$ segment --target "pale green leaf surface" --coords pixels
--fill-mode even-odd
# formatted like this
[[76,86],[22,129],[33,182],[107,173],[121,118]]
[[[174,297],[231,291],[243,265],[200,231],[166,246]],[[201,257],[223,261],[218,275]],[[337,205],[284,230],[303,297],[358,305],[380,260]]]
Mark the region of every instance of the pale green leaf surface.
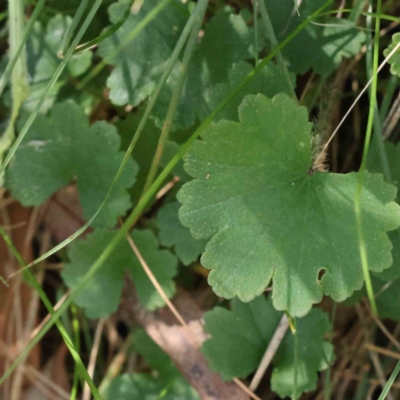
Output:
[[[222,121],[209,127],[202,135],[202,141],[197,140],[185,156],[185,169],[195,180],[185,184],[178,194],[178,199],[183,205],[180,210],[180,219],[184,226],[190,227],[192,235],[197,239],[210,239],[201,260],[202,264],[211,270],[208,280],[216,294],[226,298],[237,296],[246,302],[261,294],[273,278],[273,305],[279,310],[286,310],[293,316],[304,316],[314,303],[318,303],[324,294],[329,295],[336,301],[342,301],[362,286],[363,281],[354,208],[357,174],[351,173],[346,175],[323,172],[308,173],[312,157],[310,146],[311,129],[306,108],[299,106],[286,95],[280,94],[270,100],[261,95],[246,97],[239,109],[239,122]],[[397,188],[384,182],[382,175],[367,173],[361,201],[363,227],[370,270],[376,272],[389,268],[392,263],[391,243],[385,231],[395,230],[400,224],[400,208],[394,201]],[[319,282],[318,275],[322,269],[324,274]]]
[[[114,126],[101,121],[89,126],[89,121],[81,108],[71,101],[54,105],[50,117],[38,116],[16,153],[6,174],[6,187],[10,189],[14,198],[20,201],[24,206],[38,206],[44,202],[59,189],[68,185],[71,181],[76,179],[80,202],[87,220],[93,216],[102,203],[110,187],[122,161],[124,154],[118,151],[120,144],[120,139]],[[137,171],[137,163],[130,159],[104,207],[94,222],[93,226],[115,226],[118,217],[123,215],[132,206],[126,189],[134,184]]]
[[173,247],[177,256],[182,262],[186,266],[195,261],[204,250],[206,242],[205,240],[197,240],[192,237],[189,230],[180,223],[178,216],[178,211],[180,206],[178,202],[175,202],[167,204],[160,209],[157,216],[157,225],[159,229],[159,238],[162,245],[169,247]]
[[[388,62],[391,66],[390,70],[393,75],[395,75],[400,76],[400,49],[398,49],[392,56],[389,60]],[[392,42],[387,49],[385,49],[383,53],[386,58],[392,50],[399,44],[400,40],[400,33],[395,33],[392,37]]]
[[[138,297],[142,305],[151,310],[164,306],[164,302],[147,276],[127,241],[122,241],[116,249],[86,286],[83,292],[79,294],[75,302],[84,309],[88,317],[94,319],[102,317],[106,317],[117,310],[123,283],[123,278],[125,271],[129,271],[134,281]],[[114,236],[116,232],[105,230],[96,230],[82,240],[77,240],[71,244],[68,253],[70,262],[66,264],[62,275],[66,285],[72,289],[78,286],[80,280],[90,268]],[[177,274],[177,259],[168,250],[159,250],[159,242],[151,230],[134,230],[131,236],[143,257],[169,298],[175,293],[175,286],[172,278]]]
[[[248,303],[243,303],[236,299],[231,302],[232,312],[218,306],[204,315],[206,333],[212,336],[203,343],[202,352],[209,361],[211,369],[221,374],[224,380],[228,380],[234,377],[245,377],[256,370],[281,319],[282,313],[275,310],[271,301],[261,296]],[[299,397],[302,392],[314,389],[318,378],[317,372],[327,368],[329,361],[333,361],[333,347],[322,339],[329,330],[330,326],[327,315],[318,309],[313,309],[307,317],[297,320],[298,348],[298,368],[297,385]],[[288,330],[273,360],[273,368],[271,384],[273,389],[282,397],[292,394],[294,379],[294,335]]]
[[[343,57],[352,57],[358,54],[362,44],[366,39],[365,33],[355,27],[354,23],[342,18],[320,18],[316,21],[313,21],[290,42],[282,51],[283,56],[287,59],[290,65],[290,70],[301,75],[311,68],[314,72],[326,76],[338,67]],[[299,15],[294,9],[293,0],[267,0],[266,4],[278,42],[282,41],[301,23],[314,12],[325,4],[326,0],[308,0],[302,1],[299,7]]]
[[[46,29],[43,28],[40,22],[36,23],[27,43],[27,57],[28,71],[30,78],[30,95],[23,105],[23,109],[28,112],[32,112],[35,108],[45,90],[48,83],[53,76],[61,61],[57,55],[58,48],[66,31],[72,22],[71,18],[58,14],[49,20]],[[45,100],[41,109],[41,112],[45,113],[51,108],[61,87],[65,84],[67,76],[77,77],[83,74],[91,66],[92,53],[88,51],[73,56],[67,65],[66,69],[57,83],[50,91]]]

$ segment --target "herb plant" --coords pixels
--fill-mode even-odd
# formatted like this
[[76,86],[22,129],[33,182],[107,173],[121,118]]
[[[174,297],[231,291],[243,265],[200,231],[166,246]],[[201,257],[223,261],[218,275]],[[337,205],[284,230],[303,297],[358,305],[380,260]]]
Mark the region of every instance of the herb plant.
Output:
[[[340,348],[339,313],[357,320],[373,365],[357,381],[378,382],[369,392],[365,383],[350,387],[347,396],[393,398],[398,367],[389,358],[394,352],[380,347],[397,343],[398,329],[380,322],[379,317],[400,322],[400,264],[399,147],[398,143],[400,100],[395,98],[400,76],[400,34],[391,31],[399,22],[393,2],[372,1],[278,0],[231,1],[135,0],[30,1],[14,0],[2,11],[1,112],[3,132],[0,140],[2,223],[1,233],[15,268],[0,270],[4,292],[13,293],[24,278],[38,293],[51,316],[8,363],[1,367],[3,385],[18,377],[19,368],[35,346],[55,323],[75,363],[66,389],[71,399],[181,399],[340,398],[337,383],[348,355]],[[7,206],[15,202],[32,217],[23,246],[15,240]],[[42,271],[55,262],[63,271],[55,273],[56,288],[46,285],[51,273]],[[48,298],[64,295],[65,301],[56,308]],[[105,324],[110,332],[108,359],[103,332]],[[372,324],[376,324],[388,339],[381,340]],[[350,101],[365,86],[366,95]],[[382,366],[375,352],[386,354]]]

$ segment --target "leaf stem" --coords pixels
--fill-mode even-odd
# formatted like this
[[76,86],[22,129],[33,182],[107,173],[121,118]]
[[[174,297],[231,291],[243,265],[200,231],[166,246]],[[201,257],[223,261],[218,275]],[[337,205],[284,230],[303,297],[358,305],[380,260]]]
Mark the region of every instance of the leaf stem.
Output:
[[143,194],[147,191],[153,182],[156,175],[166,142],[168,138],[174,119],[183,88],[185,83],[188,70],[192,56],[198,41],[198,36],[208,4],[208,0],[198,3],[202,6],[199,8],[184,54],[178,80],[174,89],[167,113],[167,115],[164,123],[162,129],[154,157],[143,189]]

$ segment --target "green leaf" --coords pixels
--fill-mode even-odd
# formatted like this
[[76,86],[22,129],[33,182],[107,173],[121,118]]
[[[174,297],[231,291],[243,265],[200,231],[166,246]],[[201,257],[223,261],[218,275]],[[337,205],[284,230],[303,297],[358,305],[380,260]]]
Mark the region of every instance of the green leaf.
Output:
[[133,373],[135,374],[123,374],[114,379],[108,387],[104,396],[104,400],[130,400],[134,399],[147,400],[175,400],[179,399],[192,400],[199,400],[200,398],[191,386],[181,376],[177,377],[172,381],[168,383],[160,382],[155,378],[147,374]]
[[[142,30],[140,34],[126,46],[120,50],[111,62],[115,67],[106,83],[110,89],[110,100],[117,105],[129,104],[135,107],[151,95],[167,63],[173,48],[189,15],[187,11],[179,1],[173,1],[159,13],[152,23]],[[104,57],[114,53],[118,47],[149,11],[158,4],[158,0],[146,0],[137,14],[131,13],[127,20],[117,32],[99,44],[99,54]],[[120,20],[126,9],[132,5],[131,0],[120,0],[109,7],[110,21],[114,24]]]
[[[201,351],[209,361],[211,369],[221,374],[224,380],[228,380],[234,377],[245,377],[256,370],[271,340],[281,318],[282,314],[273,308],[271,300],[267,300],[261,296],[248,303],[243,303],[236,299],[231,302],[231,311],[218,307],[204,314],[206,332],[212,337],[203,343]],[[317,372],[326,369],[333,360],[333,349],[332,345],[323,340],[325,334],[329,332],[330,326],[327,315],[318,309],[313,309],[306,318],[297,320],[298,350],[298,360],[297,392],[299,397],[302,392],[315,389],[318,377]],[[295,343],[293,334],[288,330],[273,359],[273,369],[271,383],[272,387],[281,397],[290,396],[293,389],[295,368],[294,363]]]
[[[164,302],[147,276],[127,241],[123,241],[118,246],[99,271],[76,299],[76,304],[84,308],[87,316],[93,319],[108,316],[117,309],[123,284],[123,277],[126,271],[130,273],[134,281],[138,297],[142,305],[151,310],[164,306]],[[76,240],[69,248],[68,255],[70,262],[66,264],[62,275],[66,285],[72,289],[78,286],[80,280],[99,256],[115,234],[112,230],[96,230],[83,240]],[[135,229],[131,236],[140,252],[169,298],[175,293],[175,286],[172,278],[177,274],[177,259],[168,250],[159,250],[159,243],[152,231],[148,230],[139,231]]]
[[[252,28],[248,27],[242,15],[234,15],[228,8],[214,15],[204,28],[204,34],[193,56],[174,122],[174,128],[187,129],[195,123],[197,117],[202,120],[210,111],[206,101],[207,93],[215,84],[228,80],[228,72],[234,63],[254,56]],[[107,82],[110,92],[110,99],[115,104],[136,106],[151,95],[170,55],[188,15],[177,6],[178,2],[174,2],[163,10],[148,27],[116,56],[112,62],[115,67]],[[119,31],[99,45],[99,53],[104,57],[113,52],[127,34],[154,6],[156,0],[148,0],[143,5],[139,14],[130,16]],[[153,113],[157,126],[161,127],[165,118],[169,104],[180,70],[180,63],[177,64],[162,91]],[[110,6],[110,20],[116,22],[126,8],[126,0]]]
[[[306,108],[299,106],[286,95],[280,93],[271,100],[261,95],[246,97],[239,109],[239,122],[222,121],[209,127],[202,135],[202,140],[194,143],[185,158],[185,169],[195,180],[185,184],[178,194],[178,199],[183,205],[180,211],[180,219],[184,226],[190,227],[192,235],[197,239],[211,238],[201,259],[202,265],[212,270],[208,279],[216,294],[228,298],[238,295],[241,300],[249,301],[263,292],[273,277],[273,292],[274,306],[279,310],[286,310],[293,316],[304,316],[314,303],[321,301],[323,295],[329,295],[336,301],[342,301],[362,286],[363,281],[354,208],[354,201],[357,183],[357,173],[344,175],[322,172],[309,173],[313,156],[310,147],[311,129]],[[380,272],[392,264],[391,243],[385,232],[398,228],[400,223],[400,207],[393,201],[397,188],[384,182],[381,174],[366,174],[361,202],[363,225],[370,271]],[[317,277],[324,270],[322,278]]]
[[[27,43],[27,56],[28,70],[31,80],[30,95],[24,103],[23,107],[25,111],[30,112],[34,110],[44,91],[48,83],[54,74],[61,61],[57,56],[58,48],[66,31],[72,22],[71,18],[59,14],[50,19],[45,31],[39,21],[35,24],[32,34]],[[60,89],[66,82],[68,77],[78,77],[88,70],[91,64],[92,53],[88,51],[73,56],[69,62],[65,71],[60,79],[50,92],[41,108],[41,112],[45,113],[52,107]]]
[[[392,56],[388,61],[388,62],[391,66],[390,72],[394,75],[400,76],[400,50],[398,49]],[[400,40],[400,33],[395,33],[392,37],[392,42],[387,49],[385,49],[383,53],[386,58],[394,48],[399,44]]]
[[179,399],[190,400],[199,400],[200,398],[196,392],[188,383],[165,352],[160,349],[148,335],[144,330],[138,329],[133,332],[134,344],[136,352],[144,358],[150,368],[158,373],[156,377],[150,375],[140,374],[122,375],[114,379],[107,391],[104,400],[120,400],[138,398],[136,399],[175,400]]
[[149,400],[160,400],[160,389],[155,379],[151,375],[138,373],[134,374],[130,374],[126,373],[115,378],[107,389],[104,395],[104,400],[130,400],[134,399]]
[[192,237],[189,230],[180,223],[178,216],[178,211],[180,206],[178,202],[174,202],[165,205],[158,213],[157,218],[157,225],[159,229],[159,238],[162,245],[169,247],[174,247],[175,253],[182,262],[186,266],[195,261],[204,250],[206,242],[205,240],[197,240]]
[[[38,116],[16,153],[6,175],[6,187],[10,189],[14,198],[18,200],[25,206],[39,206],[59,189],[67,185],[76,178],[80,201],[86,219],[90,219],[101,205],[111,185],[124,156],[123,152],[117,152],[121,142],[114,126],[101,121],[89,126],[89,122],[82,109],[73,102],[69,101],[54,106],[50,117]],[[99,226],[115,226],[118,216],[124,215],[131,205],[126,189],[133,185],[137,171],[137,165],[130,159],[127,165],[103,209],[92,225]]]
[[[225,119],[234,121],[238,120],[238,108],[245,95],[261,93],[271,98],[281,92],[285,92],[287,89],[286,79],[282,71],[274,63],[269,63],[264,69],[241,90],[217,116],[215,120]],[[235,87],[239,85],[242,81],[254,68],[244,60],[234,64],[229,72],[229,82],[225,82],[217,84],[211,88],[207,102],[210,109],[215,109],[222,100],[227,97]],[[295,76],[291,74],[293,85],[295,87]]]
[[[288,44],[282,51],[283,56],[287,59],[290,65],[290,70],[301,75],[311,68],[316,73],[326,76],[338,67],[343,57],[352,57],[358,54],[362,44],[367,39],[364,32],[356,28],[355,23],[341,18],[320,18],[316,21],[313,21]],[[293,0],[267,0],[266,5],[279,43],[295,30],[299,25],[315,11],[325,4],[326,0],[304,0],[299,7],[299,13],[294,12]]]
[[[131,189],[131,198],[133,204],[137,204],[141,196],[156,150],[160,134],[160,129],[154,125],[153,121],[149,120],[146,125],[142,133],[133,150],[132,155],[135,160],[140,166],[135,186]],[[128,116],[125,120],[119,121],[116,125],[121,136],[121,150],[127,150],[134,134],[138,126],[143,115],[143,108],[137,112]],[[179,145],[171,141],[167,141],[160,163],[160,167],[165,166],[176,153],[179,149]],[[183,168],[183,163],[181,160],[175,167],[172,172],[176,176],[185,181],[189,180],[189,176],[185,172]]]
[[377,293],[376,302],[379,315],[380,318],[387,318],[391,319],[395,321],[400,321],[400,279],[395,279],[397,280],[387,282],[379,281],[375,282],[374,288],[374,292]]

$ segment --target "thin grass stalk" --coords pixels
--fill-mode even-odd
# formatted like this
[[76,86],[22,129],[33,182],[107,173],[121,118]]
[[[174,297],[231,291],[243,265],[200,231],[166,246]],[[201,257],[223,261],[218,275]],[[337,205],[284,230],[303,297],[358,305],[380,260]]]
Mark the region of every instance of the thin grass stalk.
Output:
[[259,45],[258,42],[258,0],[253,0],[253,17],[254,37],[254,46],[255,62],[255,66],[257,66],[258,62]]
[[181,95],[184,87],[190,62],[198,41],[198,36],[208,4],[208,0],[201,2],[202,6],[197,16],[197,19],[194,24],[185,50],[177,82],[173,92],[165,120],[162,129],[157,146],[144,187],[143,192],[144,193],[149,189],[155,178],[164,149],[166,143],[174,120]]
[[378,400],[385,400],[388,393],[391,387],[396,379],[398,374],[400,371],[400,361],[398,361],[390,377],[382,391],[382,392],[379,397]]
[[132,10],[128,7],[126,11],[119,21],[106,29],[105,31],[95,38],[84,44],[77,46],[75,50],[74,49],[74,54],[76,54],[91,48],[97,45],[101,42],[103,41],[113,34],[125,23],[129,16]]
[[1,385],[13,371],[20,361],[26,357],[34,347],[68,308],[113,252],[118,243],[124,239],[129,231],[132,224],[141,214],[174,167],[187,151],[191,145],[212,121],[215,117],[242,89],[248,83],[271,61],[282,48],[286,45],[328,6],[332,3],[332,0],[328,0],[322,7],[317,10],[297,27],[286,39],[270,52],[270,54],[251,71],[242,81],[215,109],[200,125],[186,142],[182,145],[180,149],[163,170],[149,189],[141,199],[138,204],[131,213],[123,225],[105,248],[86,274],[82,278],[78,286],[71,291],[70,295],[60,307],[26,347],[0,379]]
[[96,0],[93,6],[87,16],[75,39],[73,41],[66,54],[64,59],[61,62],[53,76],[46,87],[34,110],[30,115],[19,135],[17,139],[14,143],[1,166],[0,167],[0,176],[4,173],[7,166],[10,162],[16,151],[19,146],[38,115],[47,95],[57,81],[73,54],[75,48],[83,36],[95,15],[103,0]]
[[357,187],[354,206],[356,217],[357,230],[361,263],[363,273],[368,297],[371,307],[372,312],[374,315],[378,315],[368,264],[367,250],[362,225],[361,199],[365,178],[365,173],[374,120],[375,114],[376,99],[378,76],[377,77],[379,50],[379,38],[380,24],[381,0],[378,0],[377,5],[377,17],[375,23],[374,53],[373,56],[373,73],[371,89],[371,94],[369,112],[366,135],[365,140],[361,165],[357,177]]
[[170,3],[170,0],[162,0],[159,4],[150,11],[143,20],[138,23],[136,27],[130,32],[118,46],[117,48],[108,55],[87,75],[85,77],[76,87],[77,91],[81,90],[110,63],[113,58],[125,47],[151,22],[152,22],[157,15]]
[[[0,139],[0,160],[2,160],[4,152],[9,148],[15,136],[14,126],[22,104],[29,95],[29,87],[26,60],[26,54],[19,50],[22,43],[22,50],[24,47],[23,43],[24,7],[22,0],[9,0],[9,33],[10,55],[11,60],[15,59],[14,68],[11,73],[11,79],[12,83],[11,87],[12,101],[11,115],[6,129]],[[4,170],[0,174],[0,185],[4,177]]]
[[[80,374],[88,384],[93,395],[96,400],[101,400],[101,398],[80,357],[79,352],[75,347],[60,319],[56,318],[54,322],[56,325],[75,362],[77,368]],[[25,279],[29,285],[30,285],[35,289],[49,313],[54,317],[55,311],[50,301],[34,275],[29,269],[25,273]],[[7,245],[7,246],[21,265],[24,265],[24,260],[14,245],[4,229],[0,225],[0,233]],[[5,381],[1,380],[0,385]]]
[[72,39],[74,33],[79,23],[83,16],[85,10],[89,2],[89,0],[81,0],[81,1],[72,21],[70,26],[68,28],[60,44],[58,49],[57,54],[59,58],[64,58],[64,55],[68,50],[69,45]]
[[[264,0],[256,0],[258,4],[265,29],[272,48],[275,48],[278,44],[272,24],[265,4]],[[276,56],[277,62],[278,62],[278,66],[284,75],[287,87],[287,92],[297,103],[298,101],[297,96],[294,89],[290,76],[281,52],[279,51]]]
[[[12,75],[12,72],[23,50],[30,34],[34,24],[38,18],[45,4],[46,0],[39,0],[24,30],[22,35],[22,39],[19,44],[19,45],[14,54],[10,54],[10,58],[8,62],[5,70],[2,75],[0,79],[0,96],[1,96]],[[11,3],[14,0],[10,0]]]
[[[380,159],[383,173],[386,181],[392,182],[392,176],[386,151],[384,144],[384,139],[383,135],[382,122],[378,109],[377,104],[375,104],[373,125],[374,133],[374,139],[371,144],[376,145]],[[372,48],[370,44],[372,43],[372,37],[371,33],[368,34],[370,42],[367,44],[366,57],[366,64],[368,75],[371,76],[373,75],[373,59]],[[369,29],[372,27],[372,18],[367,16],[366,22]],[[371,96],[371,90],[369,90],[369,96]],[[372,10],[372,6],[368,9]]]

